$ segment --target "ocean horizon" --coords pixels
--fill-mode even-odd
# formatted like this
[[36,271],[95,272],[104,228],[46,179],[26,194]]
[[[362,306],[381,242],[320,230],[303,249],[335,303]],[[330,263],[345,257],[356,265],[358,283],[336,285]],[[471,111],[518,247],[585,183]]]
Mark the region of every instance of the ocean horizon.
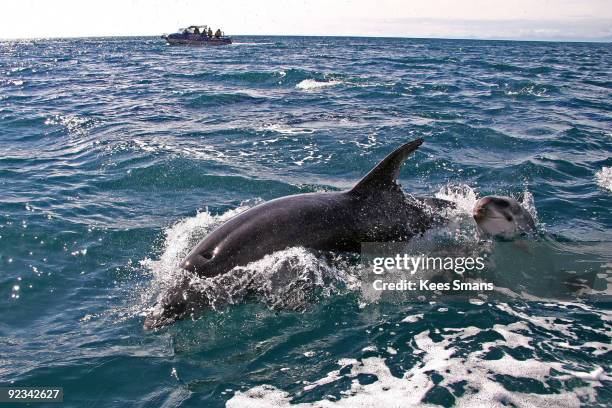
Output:
[[[565,38],[553,39],[524,38],[502,37],[498,38],[462,37],[421,37],[399,36],[379,36],[357,35],[287,35],[279,34],[275,35],[255,34],[228,34],[229,37],[236,38],[255,38],[259,37],[274,38],[316,38],[361,39],[388,39],[411,40],[438,40],[461,41],[488,41],[511,42],[522,42],[531,43],[535,42],[550,43],[584,43],[607,44],[612,42],[612,38],[583,38],[569,39]],[[67,40],[90,39],[147,39],[160,38],[162,33],[157,34],[129,35],[98,35],[46,37],[26,37],[4,38],[0,37],[0,41],[18,41],[41,40]]]

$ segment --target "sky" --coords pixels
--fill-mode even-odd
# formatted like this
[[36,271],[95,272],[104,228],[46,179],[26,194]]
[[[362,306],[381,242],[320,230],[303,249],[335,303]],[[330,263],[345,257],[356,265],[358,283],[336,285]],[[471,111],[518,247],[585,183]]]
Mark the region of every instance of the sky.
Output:
[[194,24],[206,24],[222,28],[228,35],[316,35],[499,39],[581,41],[612,41],[612,0],[355,0],[106,0],[98,1],[72,0],[11,0],[0,2],[0,39],[21,38],[157,35],[174,32],[179,28]]

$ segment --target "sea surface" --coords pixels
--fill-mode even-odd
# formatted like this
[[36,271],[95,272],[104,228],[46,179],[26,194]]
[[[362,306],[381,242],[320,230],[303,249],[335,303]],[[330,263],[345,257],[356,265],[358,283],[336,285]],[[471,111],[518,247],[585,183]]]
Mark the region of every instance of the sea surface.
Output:
[[[64,407],[415,406],[608,406],[612,405],[610,282],[612,255],[612,45],[606,44],[362,38],[236,37],[232,46],[212,48],[166,46],[159,37],[0,41],[0,385],[64,387]],[[492,260],[483,279],[495,282],[495,293],[476,292],[457,302],[441,293],[425,299],[407,293],[377,294],[369,290],[357,255],[322,254],[295,247],[273,254],[211,284],[223,297],[215,309],[155,332],[142,330],[143,319],[165,287],[176,277],[180,260],[201,237],[225,220],[257,203],[290,194],[349,188],[396,146],[419,136],[426,141],[404,167],[399,178],[405,192],[455,201],[454,219],[441,239],[457,253],[480,251]],[[476,198],[490,194],[514,195],[536,215],[539,233],[518,246],[505,242],[482,242],[469,215]],[[565,281],[587,285],[580,291]]]

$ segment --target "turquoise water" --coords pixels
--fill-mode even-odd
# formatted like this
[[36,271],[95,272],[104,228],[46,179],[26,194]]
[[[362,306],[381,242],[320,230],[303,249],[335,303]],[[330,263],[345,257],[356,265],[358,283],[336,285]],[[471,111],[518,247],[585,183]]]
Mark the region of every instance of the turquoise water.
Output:
[[[610,304],[600,295],[554,297],[546,290],[568,273],[595,273],[601,295],[612,263],[612,49],[609,44],[538,43],[402,39],[243,37],[227,48],[170,48],[157,38],[46,40],[0,42],[0,383],[27,386],[64,386],[65,407],[109,407],[282,406],[294,403],[348,406],[440,405],[543,406],[609,406],[611,402]],[[365,288],[356,259],[346,254],[321,254],[294,247],[248,267],[249,284],[236,280],[215,283],[226,301],[194,321],[185,321],[154,333],[142,330],[143,316],[176,273],[178,263],[195,242],[230,216],[261,201],[295,193],[348,188],[398,144],[422,136],[426,142],[404,168],[400,180],[406,192],[452,199],[458,206],[451,242],[459,247],[481,247],[468,214],[477,197],[493,193],[532,197],[542,237],[524,252],[502,246],[486,249],[497,262],[487,271],[498,284],[500,298],[475,294],[470,302],[390,296],[372,298]]]

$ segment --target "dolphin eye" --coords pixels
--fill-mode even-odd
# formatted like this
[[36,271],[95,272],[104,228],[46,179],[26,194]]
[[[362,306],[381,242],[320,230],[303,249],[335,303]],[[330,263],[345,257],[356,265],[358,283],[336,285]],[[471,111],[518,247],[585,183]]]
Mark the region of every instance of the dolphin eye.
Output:
[[496,201],[495,199],[495,203],[498,207],[503,208],[505,208],[509,207],[510,203],[509,205],[508,201],[501,199],[497,199]]
[[506,215],[505,217],[508,222],[512,222],[513,221],[513,217],[510,215]]

